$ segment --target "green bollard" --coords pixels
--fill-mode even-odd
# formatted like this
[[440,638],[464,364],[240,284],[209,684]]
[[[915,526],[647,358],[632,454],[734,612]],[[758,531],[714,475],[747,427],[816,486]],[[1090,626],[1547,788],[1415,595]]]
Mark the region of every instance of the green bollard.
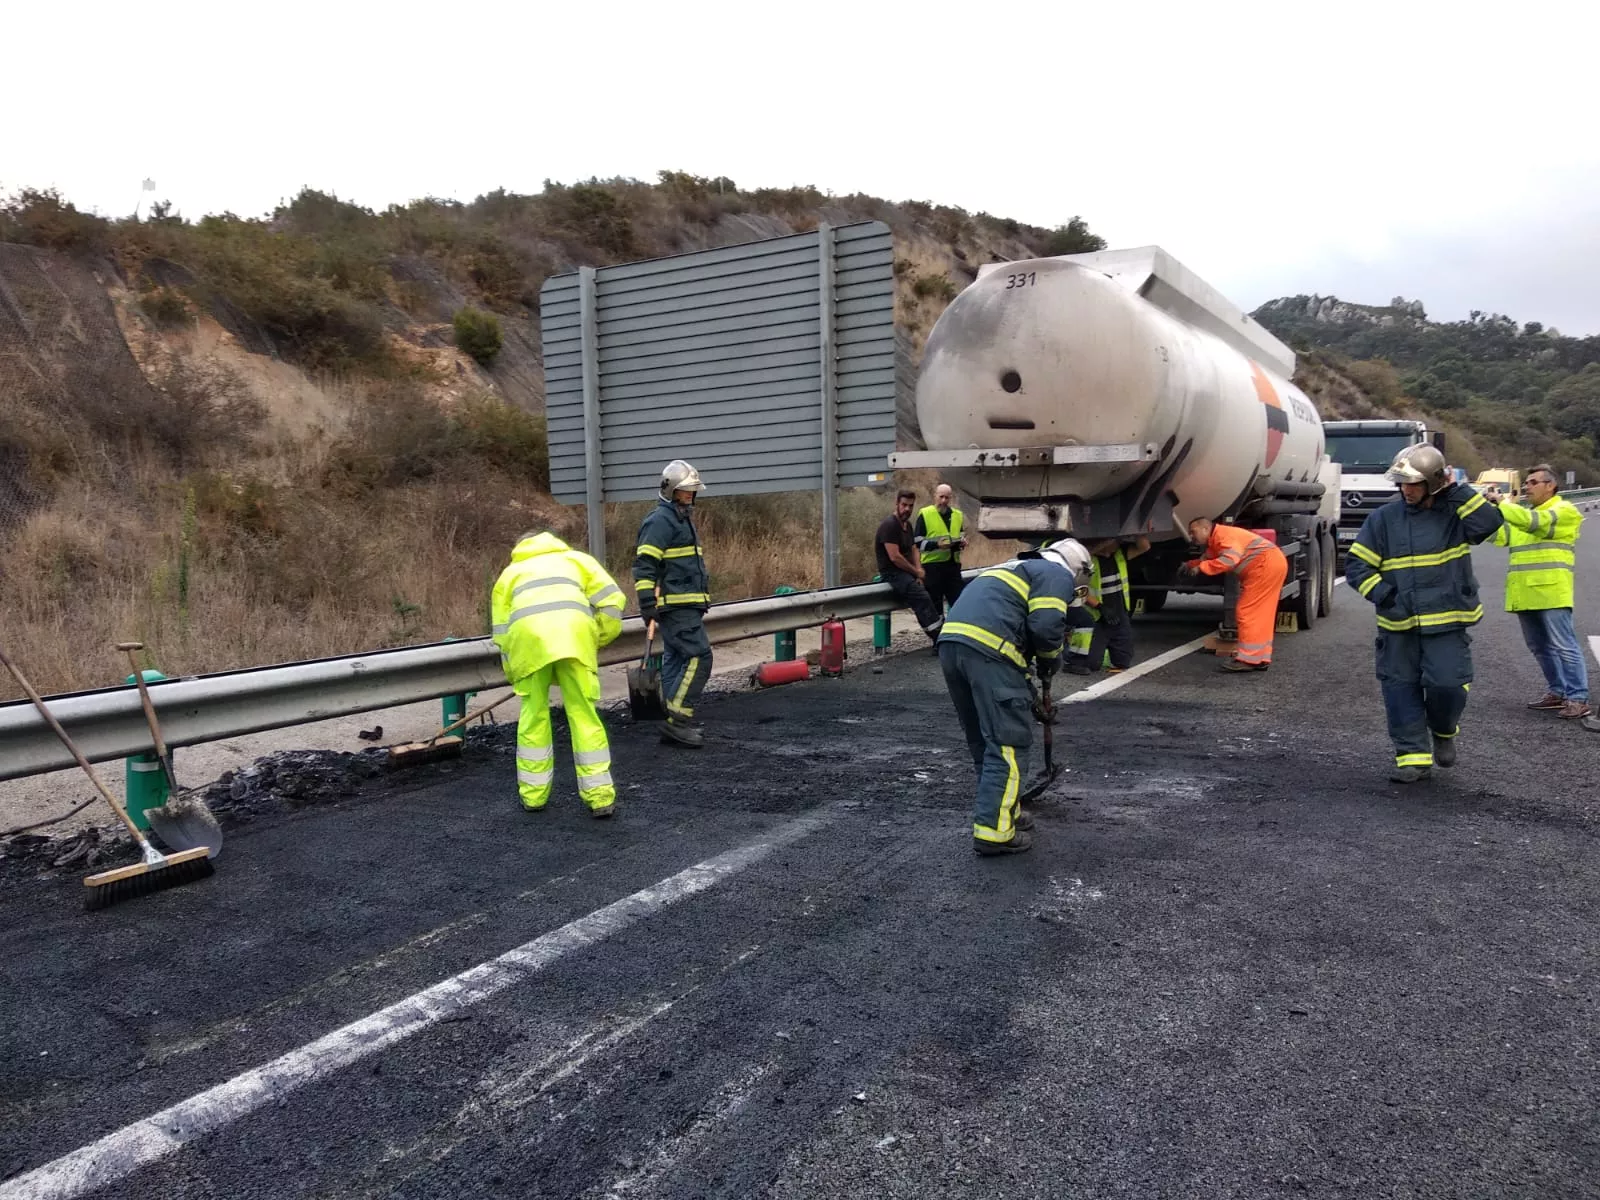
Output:
[[[885,655],[891,643],[891,613],[876,613],[873,617],[873,651],[875,656]],[[881,575],[876,575],[872,578],[874,583],[883,581]]]
[[[151,827],[145,814],[148,809],[164,804],[169,796],[169,785],[159,758],[153,751],[129,757],[125,760],[125,807],[136,827],[146,832]],[[146,669],[141,673],[146,684],[163,680],[168,678],[158,670]],[[137,681],[132,674],[125,678],[126,685],[133,687]]]
[[[471,693],[448,695],[441,698],[442,708],[441,728],[447,727],[452,723],[465,715],[471,700],[478,693]],[[452,636],[447,636],[443,640],[447,642],[458,640]]]
[[[793,661],[796,657],[796,634],[794,630],[787,630],[774,633],[774,651],[775,661]],[[784,585],[775,589],[774,595],[780,596],[794,594],[797,589]]]

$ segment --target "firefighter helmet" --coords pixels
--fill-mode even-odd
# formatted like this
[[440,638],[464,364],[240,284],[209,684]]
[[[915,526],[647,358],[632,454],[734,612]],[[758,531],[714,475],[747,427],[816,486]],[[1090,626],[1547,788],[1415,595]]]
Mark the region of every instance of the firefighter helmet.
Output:
[[660,497],[669,502],[673,501],[676,491],[685,491],[696,493],[702,490],[703,485],[697,470],[685,460],[673,460],[663,468],[659,491]]
[[1386,473],[1386,478],[1398,484],[1424,484],[1430,494],[1438,492],[1450,483],[1450,474],[1444,455],[1435,445],[1425,443],[1405,447],[1396,455],[1390,468]]
[[1076,579],[1087,575],[1090,565],[1090,553],[1077,539],[1063,538],[1043,547],[1040,552],[1040,557],[1048,561],[1052,561],[1068,570]]

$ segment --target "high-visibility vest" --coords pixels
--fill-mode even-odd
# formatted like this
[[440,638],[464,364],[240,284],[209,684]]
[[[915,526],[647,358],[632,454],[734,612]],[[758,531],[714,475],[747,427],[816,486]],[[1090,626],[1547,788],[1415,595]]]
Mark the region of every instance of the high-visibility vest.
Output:
[[[1117,568],[1117,578],[1103,583],[1099,556],[1093,556],[1091,560],[1090,592],[1092,597],[1103,602],[1104,597],[1109,594],[1120,594],[1125,605],[1131,609],[1131,589],[1129,580],[1127,559],[1123,550],[1119,548],[1113,557]],[[1090,610],[1096,621],[1101,620],[1101,613],[1097,607]]]
[[937,542],[942,538],[959,539],[963,525],[963,518],[960,510],[952,508],[948,526],[936,505],[930,505],[921,510],[920,515],[924,523],[925,535],[923,543],[919,548],[921,563],[930,564],[954,561],[959,562],[959,550],[952,547],[936,548]]
[[1532,509],[1508,501],[1499,507],[1505,522],[1495,534],[1494,543],[1510,547],[1506,592],[1506,611],[1514,612],[1574,607],[1575,549],[1584,519],[1577,507],[1558,495]]

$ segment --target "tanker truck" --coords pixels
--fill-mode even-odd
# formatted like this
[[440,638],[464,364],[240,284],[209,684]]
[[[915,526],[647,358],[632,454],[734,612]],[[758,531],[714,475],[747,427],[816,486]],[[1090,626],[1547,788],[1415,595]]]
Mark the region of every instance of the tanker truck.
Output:
[[1136,611],[1156,611],[1172,592],[1228,594],[1214,577],[1183,578],[1177,568],[1198,551],[1187,540],[1187,521],[1204,516],[1270,533],[1291,563],[1279,606],[1308,628],[1332,606],[1339,512],[1339,466],[1325,455],[1323,427],[1311,401],[1289,382],[1296,364],[1291,350],[1156,246],[986,265],[948,307],[928,336],[916,390],[916,411],[926,450],[894,452],[888,464],[897,469],[930,468],[978,502],[978,532],[1037,545],[1056,536],[1151,538],[1152,550],[1129,564]]

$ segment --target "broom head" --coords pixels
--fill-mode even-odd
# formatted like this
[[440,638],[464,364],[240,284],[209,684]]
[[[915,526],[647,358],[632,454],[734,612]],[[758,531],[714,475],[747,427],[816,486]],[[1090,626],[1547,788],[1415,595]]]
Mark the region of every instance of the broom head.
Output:
[[448,735],[428,741],[389,746],[386,765],[389,769],[404,768],[460,757],[462,752],[463,738],[453,735]]
[[92,875],[85,879],[85,907],[91,911],[106,908],[123,900],[145,895],[205,878],[215,873],[205,846],[195,848],[165,856],[151,853],[145,861]]

